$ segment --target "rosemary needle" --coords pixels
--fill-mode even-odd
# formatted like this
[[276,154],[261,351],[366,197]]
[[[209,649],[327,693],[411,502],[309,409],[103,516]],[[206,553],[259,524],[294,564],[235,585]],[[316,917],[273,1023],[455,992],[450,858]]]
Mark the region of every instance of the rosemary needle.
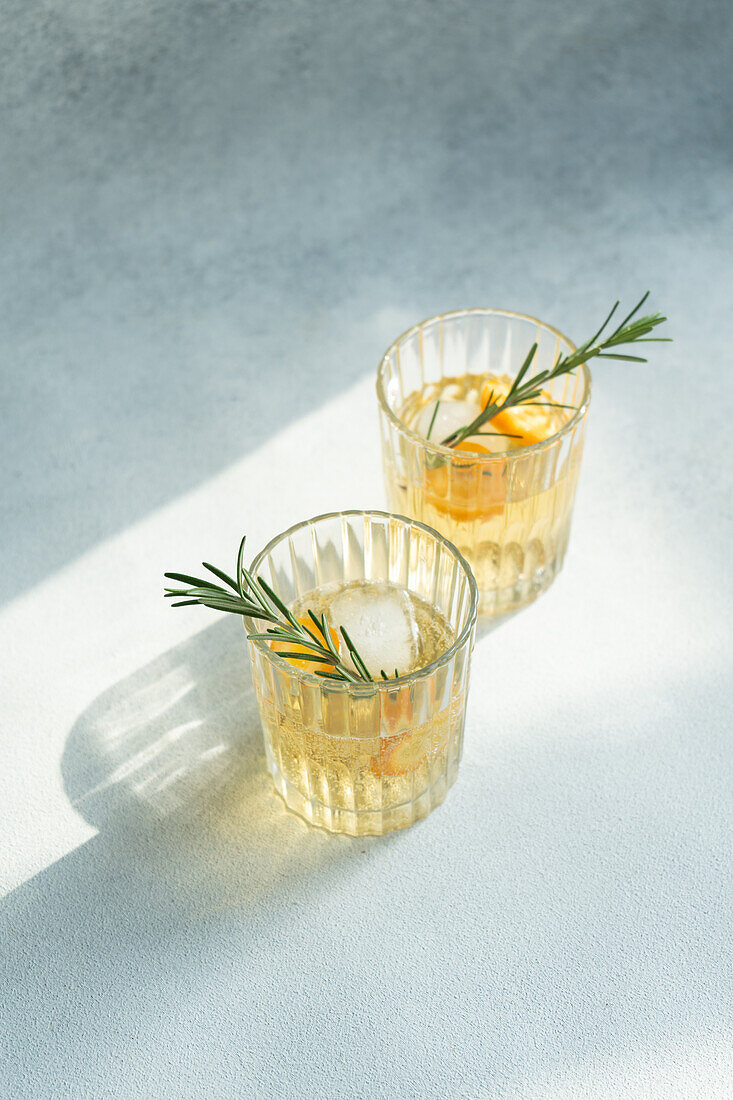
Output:
[[441,401],[437,400],[434,409],[427,432],[426,438],[430,441],[431,434],[436,418]]

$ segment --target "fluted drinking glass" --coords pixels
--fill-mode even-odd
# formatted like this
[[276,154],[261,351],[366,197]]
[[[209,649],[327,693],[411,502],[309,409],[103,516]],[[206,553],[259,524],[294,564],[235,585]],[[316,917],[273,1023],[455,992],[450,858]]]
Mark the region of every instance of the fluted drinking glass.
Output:
[[[387,513],[354,511],[324,515],[299,524],[273,539],[253,561],[252,572],[265,578],[288,606],[325,587],[361,581],[385,582],[407,590],[428,603],[449,623],[454,642],[427,667],[390,681],[351,683],[327,680],[296,666],[272,650],[265,640],[249,640],[249,651],[256,695],[264,731],[267,762],[276,788],[288,807],[314,825],[349,835],[380,834],[410,825],[442,802],[456,777],[462,750],[464,719],[477,611],[477,588],[469,567],[453,545],[421,523]],[[246,620],[246,629],[256,629],[256,624]]]
[[408,425],[418,410],[430,401],[457,396],[478,401],[487,374],[514,378],[533,342],[539,344],[529,375],[552,368],[558,356],[577,349],[560,331],[532,317],[499,310],[477,309],[436,316],[413,327],[391,344],[380,363],[377,382],[385,482],[389,507],[434,527],[455,544],[474,570],[479,592],[479,611],[495,615],[526,605],[549,586],[561,568],[565,556],[582,453],[584,429],[590,399],[591,379],[587,365],[544,386],[553,401],[569,406],[568,419],[556,433],[540,442],[498,454],[459,452],[425,440]]

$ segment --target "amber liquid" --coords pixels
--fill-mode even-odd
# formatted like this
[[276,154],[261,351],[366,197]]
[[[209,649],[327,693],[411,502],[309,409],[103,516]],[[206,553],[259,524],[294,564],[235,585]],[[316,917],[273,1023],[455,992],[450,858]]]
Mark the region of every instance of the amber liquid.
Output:
[[[479,588],[481,612],[503,613],[529,602],[548,586],[561,566],[567,545],[581,452],[580,446],[553,446],[523,453],[510,439],[502,442],[504,451],[487,461],[473,461],[466,452],[454,461],[436,467],[424,451],[418,461],[407,458],[407,477],[396,470],[392,455],[385,454],[386,478],[391,511],[413,516],[431,526],[455,544],[471,565]],[[489,375],[466,375],[433,382],[408,396],[399,414],[404,423],[414,428],[427,404],[439,400],[478,400]],[[563,425],[568,414],[562,410],[550,410],[554,433]]]
[[[326,685],[283,675],[272,687],[255,678],[269,761],[277,788],[289,806],[313,824],[354,835],[382,833],[411,824],[441,801],[456,775],[461,748],[464,702],[462,689],[454,687],[449,662],[445,672],[384,685],[381,690],[366,688],[363,694],[328,689]],[[439,609],[408,592],[418,629],[418,666],[425,668],[453,645],[454,631]],[[292,608],[296,616],[308,607],[329,617],[329,607],[334,596],[346,587],[368,587],[363,581],[351,586],[332,586],[304,595]]]

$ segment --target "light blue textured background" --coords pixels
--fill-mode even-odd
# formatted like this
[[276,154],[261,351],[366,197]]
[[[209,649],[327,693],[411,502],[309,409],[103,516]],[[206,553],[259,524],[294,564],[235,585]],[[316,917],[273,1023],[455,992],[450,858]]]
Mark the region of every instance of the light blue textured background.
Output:
[[[10,891],[0,905],[4,973],[0,1091],[10,1097],[324,1097],[345,1098],[731,1095],[730,469],[733,140],[733,20],[726,0],[349,3],[206,0],[5,0],[0,11],[0,212],[2,219],[0,362],[0,634],[3,646],[1,729],[7,790],[0,808]],[[411,321],[458,306],[497,305],[532,313],[581,338],[619,293],[629,300],[650,286],[676,340],[646,368],[599,368],[571,557],[550,594],[477,645],[463,773],[445,806],[414,830],[379,841],[353,842],[310,831],[282,811],[267,782],[237,624],[193,619],[172,645],[158,604],[160,570],[226,556],[240,528],[261,539],[314,510],[382,504],[369,380],[384,346]],[[171,732],[158,703],[180,675],[191,686],[175,717],[227,746],[228,781],[183,800],[174,782],[151,801],[134,797],[128,770]],[[295,455],[330,422],[318,410],[338,396],[355,432],[338,431],[325,459],[269,465],[265,445],[279,433]],[[184,749],[160,767],[195,771]]]

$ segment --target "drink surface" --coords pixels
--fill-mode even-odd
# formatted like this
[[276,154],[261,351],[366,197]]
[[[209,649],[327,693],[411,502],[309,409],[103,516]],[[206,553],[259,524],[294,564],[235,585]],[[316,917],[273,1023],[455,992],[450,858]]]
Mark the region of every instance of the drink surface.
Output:
[[[439,609],[409,590],[383,582],[362,581],[323,587],[304,595],[290,607],[298,619],[310,610],[325,616],[334,634],[344,625],[376,683],[359,685],[355,692],[321,679],[315,681],[275,670],[271,682],[255,677],[269,765],[276,785],[288,805],[315,824],[354,834],[385,832],[411,824],[438,804],[455,778],[461,753],[465,692],[462,669],[457,674],[452,660],[423,676],[418,672],[447,652],[455,640],[454,630]],[[386,664],[386,675],[393,677],[396,667],[405,681],[388,683],[379,674]]]
[[326,620],[338,636],[340,627],[345,627],[373,678],[378,679],[383,669],[391,679],[397,669],[402,677],[423,668],[434,661],[452,645],[455,638],[451,625],[439,609],[407,589],[387,582],[375,581],[360,581],[329,585],[302,596],[291,608],[297,618],[304,618],[310,609],[318,616],[325,614]]
[[[400,411],[400,417],[406,425],[419,434],[435,443],[441,443],[452,432],[471,423],[491,400],[498,401],[506,397],[511,385],[511,378],[487,373],[442,378],[439,382],[429,384],[409,395]],[[570,410],[553,405],[551,394],[543,392],[534,403],[515,406],[501,412],[481,428],[481,434],[469,437],[465,449],[475,449],[479,452],[504,453],[539,442],[552,436],[568,421]],[[492,436],[484,433],[495,432]]]

